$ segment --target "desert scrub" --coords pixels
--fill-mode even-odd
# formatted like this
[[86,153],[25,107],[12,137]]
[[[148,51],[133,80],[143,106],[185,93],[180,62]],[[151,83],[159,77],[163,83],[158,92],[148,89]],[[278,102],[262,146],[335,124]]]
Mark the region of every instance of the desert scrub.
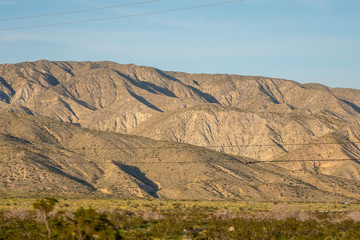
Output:
[[46,236],[42,232],[42,227],[36,220],[36,215],[34,212],[30,212],[25,210],[18,210],[13,209],[9,210],[0,210],[0,239],[27,239],[31,240],[42,239]]
[[[34,205],[35,209],[11,208],[0,210],[0,240],[5,239],[101,239],[218,239],[331,239],[360,239],[360,211],[329,212],[319,211],[314,207],[307,211],[280,203],[267,206],[263,203],[254,203],[252,208],[243,204],[237,204],[233,202],[168,201],[122,200],[119,206],[107,210],[81,206],[80,201],[76,203],[77,209],[71,208],[59,208],[70,200],[59,200],[58,204],[55,198],[36,200]],[[46,218],[50,234],[43,219]],[[140,205],[134,208],[132,204]],[[86,205],[90,201],[84,201]]]

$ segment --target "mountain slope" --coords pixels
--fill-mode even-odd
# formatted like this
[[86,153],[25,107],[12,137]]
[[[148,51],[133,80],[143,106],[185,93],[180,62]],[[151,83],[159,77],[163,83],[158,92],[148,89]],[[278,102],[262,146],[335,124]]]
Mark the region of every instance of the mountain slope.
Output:
[[[337,177],[331,177],[321,174],[306,173],[301,176],[295,176],[293,172],[273,164],[247,164],[253,160],[229,155],[185,144],[162,141],[156,141],[146,138],[91,130],[45,118],[13,113],[2,113],[0,117],[0,137],[1,151],[0,190],[3,195],[32,195],[43,194],[100,195],[126,197],[142,197],[176,199],[236,199],[269,200],[310,200],[314,201],[337,200],[352,200],[359,197],[357,190],[360,185],[355,181]],[[338,189],[343,188],[334,194],[332,184]],[[308,183],[310,178],[314,181],[314,185]]]
[[[338,193],[348,197],[357,197],[358,191],[352,187],[360,180],[359,159],[360,124],[360,91],[352,89],[334,89],[318,84],[300,84],[289,80],[222,74],[190,74],[178,72],[165,72],[154,68],[131,65],[123,65],[110,62],[53,62],[43,61],[0,65],[0,113],[5,116],[11,112],[34,116],[37,121],[43,122],[44,117],[75,124],[87,129],[71,144],[87,141],[91,142],[94,137],[89,129],[108,131],[99,135],[109,137],[113,132],[137,135],[141,138],[129,137],[135,139],[146,139],[141,136],[164,141],[161,146],[172,146],[173,142],[180,142],[208,148],[210,156],[218,151],[234,155],[227,157],[252,161],[273,161],[280,160],[285,162],[248,164],[212,165],[208,163],[195,167],[209,174],[195,181],[197,174],[191,175],[191,164],[178,164],[158,176],[149,170],[150,178],[143,178],[144,170],[111,163],[110,173],[104,174],[104,167],[89,166],[95,173],[88,179],[75,164],[70,165],[76,170],[65,173],[77,177],[69,181],[88,193],[101,193],[100,189],[113,195],[155,196],[178,198],[189,196],[209,198],[221,196],[217,192],[224,192],[222,196],[266,199],[287,197],[297,199],[323,198],[316,194],[308,194],[309,188],[316,192],[321,190],[328,199],[328,192],[333,192],[336,184]],[[25,139],[30,142],[37,141],[38,148],[49,143],[56,153],[42,156],[40,151],[32,149],[30,155],[17,149],[23,142],[14,142],[14,158],[48,159],[58,155],[82,159],[85,165],[87,158],[107,157],[112,160],[115,155],[104,150],[90,151],[63,153],[56,148],[68,147],[56,139],[65,131],[62,127],[75,125],[61,125],[53,136],[41,124],[37,131],[28,128],[34,123],[29,122],[20,128],[28,129],[28,136],[38,136],[38,139]],[[179,161],[202,158],[180,151],[154,149],[164,158]],[[125,160],[155,158],[154,152],[129,150],[124,152]],[[8,127],[3,129],[4,139],[10,141],[8,137],[23,138],[8,131]],[[242,179],[245,185],[224,188],[226,182],[231,183]],[[119,141],[101,137],[93,143]],[[321,161],[328,159],[356,159],[352,161]],[[140,165],[149,169],[155,168],[155,163]],[[118,191],[110,187],[112,180],[114,186],[123,183]],[[162,182],[163,193],[153,182]],[[253,179],[251,184],[238,175]],[[262,182],[272,184],[269,191]],[[66,161],[66,157],[61,157],[58,163]],[[153,140],[147,139],[148,145],[154,144]],[[91,145],[78,145],[81,149]],[[295,193],[302,189],[306,194]],[[67,141],[72,141],[73,137],[67,137]],[[292,160],[306,160],[298,163]],[[130,186],[135,192],[123,186]],[[190,189],[204,189],[196,192]],[[218,182],[224,178],[224,184]],[[203,162],[211,157],[204,157]],[[121,135],[125,140],[128,136]],[[43,179],[34,173],[38,179]],[[112,177],[119,175],[119,179]]]
[[32,63],[23,63],[12,65],[0,65],[2,108],[6,110],[27,109],[35,114],[44,115],[56,119],[72,122],[77,122],[84,126],[97,129],[110,130],[124,133],[133,131],[138,124],[153,116],[166,112],[208,103],[239,109],[243,111],[306,114],[319,114],[343,121],[354,121],[359,115],[359,95],[357,90],[349,90],[353,94],[344,94],[345,90],[332,89],[319,85],[302,85],[288,80],[230,75],[213,75],[164,72],[153,68],[130,65],[122,65],[109,62],[59,62],[40,61]]

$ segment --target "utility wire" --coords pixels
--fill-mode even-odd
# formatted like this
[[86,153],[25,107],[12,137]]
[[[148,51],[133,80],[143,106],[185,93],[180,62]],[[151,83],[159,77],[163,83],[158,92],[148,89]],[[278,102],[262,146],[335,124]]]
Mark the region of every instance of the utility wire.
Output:
[[[177,164],[183,163],[187,163],[191,164],[195,163],[204,164],[216,163],[231,162],[239,162],[247,165],[251,164],[266,163],[277,163],[300,162],[330,162],[353,161],[360,161],[360,158],[336,158],[332,159],[296,159],[270,160],[244,161],[224,160],[199,162],[201,161],[182,161],[178,162],[160,161],[162,160],[156,161],[130,161],[126,163],[179,163]],[[76,154],[81,155],[84,159],[88,159],[93,160],[94,163],[102,163],[113,162],[124,163],[117,160],[100,157],[96,158],[103,159],[102,161],[97,161],[93,157],[89,157],[83,154],[74,152]],[[148,147],[150,148],[84,148],[87,149],[106,149],[104,150],[111,149],[111,150],[118,149],[120,150],[125,149],[158,149],[162,147]],[[24,163],[24,161],[0,161],[0,163],[16,163],[14,162]],[[71,163],[78,162],[80,161],[69,160],[71,161],[65,161]],[[189,146],[189,148],[195,147],[197,146]],[[172,147],[163,147],[164,148],[174,148]],[[35,149],[38,150],[45,150],[43,149]],[[66,149],[58,149],[61,150],[68,150]],[[25,151],[27,149],[20,149]],[[78,149],[84,149],[82,148],[75,148]],[[8,150],[13,150],[12,148]],[[178,147],[181,148],[183,147]],[[51,149],[46,149],[49,150]]]
[[[187,146],[171,146],[143,147],[70,147],[61,149],[33,149],[36,150],[55,150],[59,151],[64,150],[100,150],[98,149],[107,150],[132,150],[139,149],[143,150],[148,149],[177,149],[196,148],[200,146],[189,145]],[[303,162],[330,162],[353,161],[360,161],[360,159],[356,158],[340,158],[336,159],[296,159],[274,160],[244,161],[239,163],[248,165],[250,164],[273,163]],[[203,162],[195,161],[183,161],[179,162],[159,161],[133,161],[125,162],[128,164],[139,164],[148,163],[167,164],[172,163],[181,164],[208,164],[215,163],[232,162],[236,162],[233,160],[222,160],[218,161],[207,161]],[[342,141],[344,142],[332,143],[296,143],[282,144],[285,145],[297,145],[301,146],[304,145],[338,145],[350,143],[352,144],[360,142]],[[250,147],[254,146],[261,147],[265,146],[270,147],[274,147],[279,145],[273,144],[259,144],[255,145],[249,145],[227,146],[218,146],[214,145],[210,146],[201,146],[202,147]],[[17,149],[16,150],[26,151],[29,149],[18,148],[18,146],[14,146],[13,148],[1,148],[2,147],[10,147],[6,145],[0,145],[0,151]],[[113,159],[109,159],[99,157],[103,161],[91,161],[94,163],[102,163],[113,162],[124,163]],[[21,161],[0,161],[0,163],[25,163],[27,162]],[[91,156],[90,158],[82,154],[79,154],[85,159],[89,159],[94,160]],[[78,162],[80,161],[66,161],[66,163],[71,163]]]
[[250,164],[267,163],[280,163],[297,162],[334,162],[351,161],[360,161],[360,159],[356,158],[351,158],[347,159],[294,159],[278,160],[274,160],[258,161],[254,161],[246,162],[245,164],[249,165]]
[[138,5],[156,2],[163,1],[161,0],[149,0],[151,1],[136,2],[118,5],[103,7],[87,9],[70,11],[53,13],[39,15],[25,16],[20,17],[4,18],[0,19],[0,22],[7,21],[19,20],[37,18],[53,16],[70,14],[86,12],[101,10],[107,9],[118,8],[122,7]]
[[[144,149],[142,150],[149,149],[176,149],[195,148],[199,147],[210,148],[216,147],[220,148],[230,148],[253,147],[268,147],[291,146],[302,146],[325,145],[331,145],[354,144],[360,144],[360,142],[344,141],[340,142],[328,143],[322,142],[304,143],[300,143],[268,144],[255,144],[233,145],[214,145],[200,146],[196,145],[178,146],[165,146],[143,147],[95,147],[97,146],[91,147],[68,147],[58,150],[77,149],[84,149],[89,150],[93,149],[110,150],[133,150]],[[12,149],[17,148],[20,146],[15,146],[12,148],[7,148],[11,146],[7,145],[0,145],[0,150],[14,150]],[[8,147],[6,148],[1,148],[2,147]],[[32,145],[27,145],[30,146]]]
[[[176,162],[172,161],[160,161],[162,160],[154,161],[129,161],[125,162],[113,159],[100,157],[95,158],[93,157],[89,157],[83,154],[75,153],[80,155],[84,158],[82,161],[74,160],[66,161],[62,163],[80,163],[88,162],[87,159],[92,161],[88,163],[102,163],[125,164],[125,165],[132,164],[147,164],[145,163],[152,164],[206,164],[229,163],[237,163],[247,165],[269,163],[275,163],[274,164],[278,163],[301,162],[335,162],[354,161],[359,162],[360,160],[359,158],[345,158],[323,159],[300,159],[268,160],[262,160],[254,161],[238,160],[240,159],[234,160],[235,159],[229,160],[205,161],[180,161]],[[24,165],[26,165],[32,162],[41,164],[42,163],[50,164],[52,163],[57,164],[57,162],[31,161],[31,162],[21,161],[13,161],[0,161],[0,164],[7,164],[18,163]],[[97,159],[103,159],[101,160],[95,160]],[[117,148],[112,148],[115,149]]]
[[103,18],[92,19],[76,21],[65,22],[49,24],[35,25],[21,27],[5,28],[0,29],[0,31],[8,31],[24,29],[28,29],[39,28],[56,26],[76,24],[93,22],[102,21],[125,18],[141,16],[158,14],[165,13],[180,11],[184,11],[186,10],[202,8],[214,6],[222,5],[239,2],[244,0],[232,0],[234,1],[218,2],[207,4],[194,6],[179,8],[170,9],[157,11],[147,12],[135,14],[124,15],[111,17]]
[[[295,159],[279,160],[257,161],[247,161],[249,162],[243,161],[226,160],[212,161],[180,161],[176,162],[172,161],[129,161],[125,162],[117,160],[103,158],[99,157],[99,158],[104,160],[97,161],[95,160],[88,163],[108,163],[113,162],[121,164],[143,164],[147,163],[166,164],[205,164],[228,163],[226,162],[234,163],[238,163],[248,165],[252,164],[267,163],[277,163],[300,162],[333,162],[354,161],[360,161],[360,159],[356,158],[342,159],[341,158],[337,159]],[[23,164],[34,163],[53,163],[57,164],[57,162],[32,161],[13,161],[0,161],[0,164],[4,164],[19,163]],[[73,160],[61,162],[63,163],[80,163],[89,162],[85,160],[81,161],[77,161]]]

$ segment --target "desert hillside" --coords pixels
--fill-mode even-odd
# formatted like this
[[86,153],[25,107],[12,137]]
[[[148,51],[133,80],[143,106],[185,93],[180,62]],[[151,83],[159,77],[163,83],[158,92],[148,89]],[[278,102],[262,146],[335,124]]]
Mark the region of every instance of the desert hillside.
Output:
[[2,168],[0,174],[0,191],[13,194],[24,192],[36,193],[45,191],[69,194],[86,194],[142,197],[219,199],[217,198],[275,200],[284,199],[295,200],[360,199],[358,184],[360,177],[359,159],[360,155],[360,91],[353,89],[335,89],[317,84],[300,84],[289,80],[233,75],[190,74],[178,72],[167,72],[149,67],[116,64],[112,62],[54,62],[42,61],[0,65],[0,132]]
[[330,200],[345,201],[353,201],[358,198],[358,190],[360,186],[357,181],[327,175],[305,169],[299,169],[292,171],[285,167],[270,163],[255,164],[253,159],[229,155],[204,148],[182,143],[152,140],[144,137],[92,130],[46,118],[16,113],[1,113],[0,140],[1,150],[0,191],[2,195],[8,196],[48,194],[129,197],[138,197],[172,199],[227,199],[250,200],[291,200],[326,201]]

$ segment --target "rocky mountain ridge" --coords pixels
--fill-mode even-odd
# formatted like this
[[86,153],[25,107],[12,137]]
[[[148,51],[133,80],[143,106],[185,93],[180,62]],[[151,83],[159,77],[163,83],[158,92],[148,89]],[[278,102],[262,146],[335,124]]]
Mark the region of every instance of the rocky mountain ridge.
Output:
[[[275,168],[279,168],[298,179],[319,174],[340,182],[360,180],[360,171],[358,159],[360,155],[359,135],[360,91],[353,89],[336,89],[317,84],[300,84],[289,80],[222,74],[190,74],[178,72],[166,72],[155,68],[131,65],[123,65],[110,62],[55,62],[43,61],[0,65],[0,111],[4,114],[15,112],[41,118],[45,117],[95,130],[142,136],[152,139],[186,143],[250,159],[254,161],[284,161],[272,163]],[[315,180],[310,184],[318,188]],[[213,167],[220,171],[222,167]],[[354,190],[353,197],[358,193]]]

